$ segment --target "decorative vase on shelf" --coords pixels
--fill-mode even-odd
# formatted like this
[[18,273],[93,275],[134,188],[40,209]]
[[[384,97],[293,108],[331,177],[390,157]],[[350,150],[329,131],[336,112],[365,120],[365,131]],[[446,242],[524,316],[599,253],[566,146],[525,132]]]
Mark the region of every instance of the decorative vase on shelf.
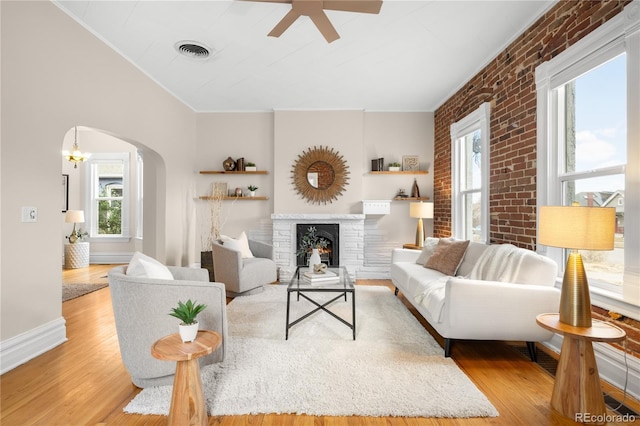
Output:
[[320,264],[321,264],[321,259],[319,254],[319,250],[316,248],[317,249],[312,249],[312,253],[310,257],[309,258],[309,267],[313,269],[313,265]]

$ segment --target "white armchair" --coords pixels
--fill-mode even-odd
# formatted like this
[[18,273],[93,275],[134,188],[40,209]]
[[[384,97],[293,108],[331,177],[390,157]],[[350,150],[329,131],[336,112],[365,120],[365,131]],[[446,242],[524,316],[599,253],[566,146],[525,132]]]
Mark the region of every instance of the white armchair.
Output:
[[273,246],[263,242],[249,239],[248,242],[253,257],[243,257],[241,251],[227,247],[225,245],[215,241],[212,246],[214,269],[216,280],[225,284],[227,292],[232,295],[237,295],[274,282],[277,280],[277,266],[273,258]]
[[222,337],[222,346],[211,354],[200,359],[201,366],[224,360],[227,337],[226,296],[224,285],[216,282],[209,282],[208,270],[182,267],[168,267],[175,280],[155,279],[126,275],[127,266],[118,266],[109,271],[108,276],[116,327],[122,360],[135,385],[140,388],[172,384],[176,364],[156,359],[151,355],[151,346],[156,340],[170,334],[177,333],[179,321],[169,315],[170,309],[177,305],[178,300],[185,301],[189,299],[208,305],[206,309],[198,315],[199,328],[218,332]]

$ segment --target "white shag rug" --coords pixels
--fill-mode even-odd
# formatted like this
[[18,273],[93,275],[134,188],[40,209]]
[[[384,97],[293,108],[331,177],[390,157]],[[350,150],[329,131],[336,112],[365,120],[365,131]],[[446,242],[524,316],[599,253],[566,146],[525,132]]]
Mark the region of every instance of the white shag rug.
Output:
[[[289,340],[285,340],[286,286],[268,286],[263,293],[235,298],[227,307],[229,338],[224,362],[203,367],[202,376],[205,399],[209,415],[214,416],[268,413],[289,413],[334,416],[469,417],[496,417],[499,413],[452,360],[443,357],[443,350],[388,288],[376,286],[356,286],[356,341],[352,340],[352,330],[324,312],[318,312],[290,329]],[[172,386],[145,388],[123,410],[128,413],[168,415]],[[351,297],[346,302],[342,299],[331,304],[331,310],[351,323]],[[292,294],[292,321],[314,307],[302,298],[297,302]],[[328,300],[336,294],[313,293],[314,298]]]

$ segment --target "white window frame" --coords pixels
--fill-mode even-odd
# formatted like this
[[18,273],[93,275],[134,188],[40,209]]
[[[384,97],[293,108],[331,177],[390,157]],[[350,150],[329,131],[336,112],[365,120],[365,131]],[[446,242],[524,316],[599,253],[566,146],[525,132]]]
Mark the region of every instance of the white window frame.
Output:
[[[574,79],[622,53],[626,53],[627,75],[627,165],[622,170],[625,174],[625,264],[622,289],[590,282],[592,300],[603,308],[615,311],[635,319],[640,320],[640,263],[640,2],[632,2],[619,14],[551,60],[536,67],[537,115],[537,208],[547,205],[562,205],[562,194],[559,167],[562,155],[559,144],[563,143],[560,130],[564,128],[564,123],[558,121],[557,107],[559,94],[554,89]],[[558,263],[561,277],[565,266],[563,249],[537,245],[538,252],[546,255]]]
[[489,240],[489,229],[490,225],[489,210],[489,177],[490,163],[489,152],[490,130],[490,102],[485,102],[467,116],[450,126],[450,131],[452,147],[452,212],[452,236],[457,239],[466,239],[464,228],[465,209],[463,200],[465,192],[460,189],[461,181],[460,177],[461,169],[461,155],[460,145],[457,140],[480,128],[481,134],[481,207],[481,225],[480,242],[487,244]]
[[[118,242],[130,242],[130,157],[129,153],[94,153],[87,162],[86,165],[90,175],[85,179],[86,185],[85,192],[86,196],[85,209],[86,213],[85,218],[86,224],[89,234],[90,242],[94,243],[105,242],[111,243]],[[122,221],[121,227],[122,235],[104,235],[98,234],[98,229],[96,205],[95,200],[98,196],[95,192],[97,186],[95,181],[97,177],[96,165],[101,164],[111,164],[115,162],[122,162],[123,166],[123,187],[121,219]]]

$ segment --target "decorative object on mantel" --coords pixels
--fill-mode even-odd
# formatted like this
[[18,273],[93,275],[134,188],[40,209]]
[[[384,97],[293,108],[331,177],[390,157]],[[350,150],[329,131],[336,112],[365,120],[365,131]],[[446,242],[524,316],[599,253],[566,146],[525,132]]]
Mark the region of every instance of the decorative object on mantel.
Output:
[[576,327],[591,327],[591,304],[587,276],[585,272],[581,255],[577,250],[614,250],[614,235],[616,223],[616,208],[578,206],[575,202],[573,206],[541,206],[539,213],[539,226],[538,243],[544,245],[566,249],[571,249],[568,258],[564,274],[561,292],[559,322]]
[[223,167],[225,171],[232,171],[236,169],[236,164],[232,157],[228,157],[227,159],[223,161]]
[[418,218],[418,222],[416,234],[416,239],[415,244],[420,250],[423,247],[425,239],[423,224],[423,219],[433,219],[434,211],[434,207],[432,202],[410,202],[410,217],[414,218]]
[[72,245],[77,242],[75,241],[81,240],[89,234],[84,232],[80,229],[76,230],[76,224],[85,222],[84,214],[84,210],[68,210],[65,214],[65,223],[73,223],[73,229],[70,235],[66,237]]
[[403,171],[415,171],[419,170],[419,157],[416,155],[407,155],[402,157],[403,162],[402,167],[403,167]]
[[348,182],[349,171],[344,158],[331,148],[325,147],[322,146],[310,148],[299,155],[292,169],[292,178],[296,191],[305,199],[311,203],[323,204],[330,203],[343,193]]
[[417,179],[414,178],[414,184],[413,182],[411,197],[414,198],[420,198],[420,191],[417,183]]
[[247,162],[245,166],[245,171],[257,171],[257,167],[255,163],[251,162]]
[[82,153],[79,149],[77,141],[77,126],[74,126],[74,143],[71,151],[63,151],[63,155],[65,158],[67,160],[74,163],[74,168],[77,168],[77,163],[86,161],[92,154],[86,153]]

